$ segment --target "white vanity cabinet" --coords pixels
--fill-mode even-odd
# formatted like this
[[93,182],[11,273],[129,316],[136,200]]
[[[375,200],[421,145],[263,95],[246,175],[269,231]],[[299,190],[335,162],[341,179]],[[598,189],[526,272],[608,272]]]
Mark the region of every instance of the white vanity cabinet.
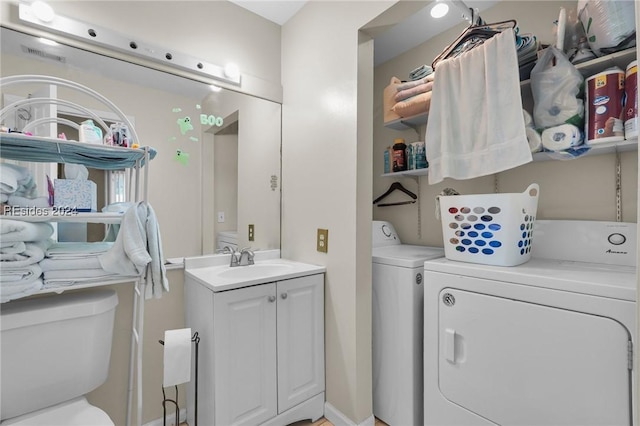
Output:
[[[324,414],[324,273],[309,275],[217,292],[186,275],[185,289],[187,312],[187,325],[200,334],[198,408],[198,422],[207,425],[282,425],[305,419],[315,420]],[[191,389],[188,393],[188,418],[192,421],[195,394]]]

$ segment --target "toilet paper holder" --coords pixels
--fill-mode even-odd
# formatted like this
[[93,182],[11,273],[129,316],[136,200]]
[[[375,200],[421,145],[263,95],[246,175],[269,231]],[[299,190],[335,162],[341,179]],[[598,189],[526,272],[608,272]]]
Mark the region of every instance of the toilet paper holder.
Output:
[[[194,426],[198,426],[198,349],[200,338],[196,331],[191,338],[191,342],[195,344],[195,373],[194,384],[195,388],[194,407]],[[166,419],[167,403],[172,403],[175,407],[175,425],[179,426],[179,419],[180,409],[178,403],[178,386],[174,385],[175,393],[175,399],[166,398],[166,395],[164,385],[162,388],[163,399],[162,403],[163,409],[163,426],[166,426]],[[164,345],[164,340],[159,340],[160,345]]]

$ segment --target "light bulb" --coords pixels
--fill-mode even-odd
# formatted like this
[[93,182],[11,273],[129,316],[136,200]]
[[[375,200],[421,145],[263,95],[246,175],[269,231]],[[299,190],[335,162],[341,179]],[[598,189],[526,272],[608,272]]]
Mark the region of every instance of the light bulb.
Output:
[[446,3],[438,2],[432,8],[430,12],[431,16],[434,18],[440,18],[444,16],[448,13],[449,7]]
[[31,5],[32,10],[34,14],[40,21],[48,23],[52,21],[55,17],[55,13],[52,7],[48,4],[40,0],[35,0]]

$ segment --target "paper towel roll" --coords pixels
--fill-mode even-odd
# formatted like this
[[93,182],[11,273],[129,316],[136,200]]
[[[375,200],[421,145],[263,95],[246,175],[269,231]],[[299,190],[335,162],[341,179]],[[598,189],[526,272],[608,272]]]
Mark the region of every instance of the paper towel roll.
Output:
[[532,153],[536,153],[542,151],[542,143],[540,134],[534,129],[528,126],[525,130],[530,149]]
[[166,330],[164,337],[164,357],[163,386],[166,387],[176,385],[190,381],[191,371],[191,328]]
[[582,142],[582,135],[579,128],[570,124],[565,124],[556,126],[546,129],[542,132],[541,139],[542,145],[546,150],[553,151],[562,151],[581,144]]

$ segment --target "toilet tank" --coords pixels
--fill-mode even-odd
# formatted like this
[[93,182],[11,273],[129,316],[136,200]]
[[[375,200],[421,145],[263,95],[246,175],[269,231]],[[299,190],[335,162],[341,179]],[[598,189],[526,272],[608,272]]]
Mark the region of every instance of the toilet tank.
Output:
[[86,394],[101,385],[108,376],[115,312],[118,300],[115,290],[102,290],[70,293],[14,301],[0,305],[0,385],[1,397],[0,419],[6,419],[53,405]]

